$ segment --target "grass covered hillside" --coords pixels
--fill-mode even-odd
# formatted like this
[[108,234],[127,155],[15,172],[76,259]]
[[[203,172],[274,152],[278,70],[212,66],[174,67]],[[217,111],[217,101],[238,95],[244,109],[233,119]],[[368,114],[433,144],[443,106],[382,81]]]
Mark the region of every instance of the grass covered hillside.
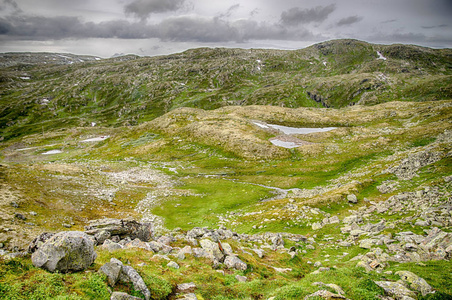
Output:
[[0,126],[3,137],[7,139],[49,129],[88,126],[93,123],[103,126],[136,125],[153,119],[179,107],[210,109],[233,105],[269,105],[295,108],[300,107],[331,107],[338,108],[359,103],[365,105],[393,101],[430,101],[450,99],[452,93],[451,82],[452,53],[450,49],[439,50],[405,45],[375,45],[354,40],[337,40],[317,44],[301,50],[289,51],[253,49],[219,49],[201,48],[167,56],[147,57],[127,56],[103,60],[93,57],[44,54],[3,54],[0,58]]
[[[5,54],[0,59],[2,140],[0,144],[0,299],[122,299],[123,293],[143,299],[452,299],[452,138],[451,51],[401,45],[384,46],[349,40],[324,42],[298,51],[223,49],[196,49],[164,57],[144,58],[129,56],[107,60],[56,54]],[[52,238],[42,235],[29,246],[39,234],[80,230],[90,235],[97,256],[91,265],[79,272],[51,272],[37,266],[35,256]],[[152,231],[135,233],[120,231],[136,221]],[[116,278],[105,269],[117,270]]]

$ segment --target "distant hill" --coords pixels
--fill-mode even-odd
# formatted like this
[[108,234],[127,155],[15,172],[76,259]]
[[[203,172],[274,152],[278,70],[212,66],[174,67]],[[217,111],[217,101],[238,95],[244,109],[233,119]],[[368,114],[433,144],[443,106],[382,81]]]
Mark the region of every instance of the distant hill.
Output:
[[104,126],[136,125],[156,118],[176,108],[185,107],[208,109],[238,105],[269,105],[289,107],[325,107],[338,108],[355,104],[370,105],[396,100],[405,101],[426,101],[452,99],[452,49],[433,49],[410,45],[377,45],[355,40],[334,40],[313,45],[307,48],[293,51],[253,49],[202,48],[189,50],[178,54],[154,57],[122,56],[109,59],[67,54],[35,53],[0,53],[0,135],[6,139],[44,130],[74,126],[89,126],[93,123]]

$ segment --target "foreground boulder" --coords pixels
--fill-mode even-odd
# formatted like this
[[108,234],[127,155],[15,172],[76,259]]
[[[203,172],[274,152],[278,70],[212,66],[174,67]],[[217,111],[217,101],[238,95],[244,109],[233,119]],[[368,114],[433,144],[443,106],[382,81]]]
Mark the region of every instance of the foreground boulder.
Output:
[[34,266],[45,269],[51,272],[59,272],[64,273],[83,270],[89,267],[93,263],[97,256],[96,252],[94,250],[94,246],[89,236],[82,232],[76,231],[69,231],[67,232],[61,232],[54,235],[43,243],[32,255],[32,261]]

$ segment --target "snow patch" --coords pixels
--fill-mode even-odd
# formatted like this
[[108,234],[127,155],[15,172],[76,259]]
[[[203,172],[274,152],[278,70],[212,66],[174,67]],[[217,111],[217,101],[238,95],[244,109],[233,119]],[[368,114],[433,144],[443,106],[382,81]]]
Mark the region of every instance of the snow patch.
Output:
[[325,66],[327,66],[327,62],[324,61],[323,64]]
[[25,80],[29,80],[32,78],[29,76],[21,76],[20,79]]
[[47,155],[58,154],[63,153],[63,151],[59,150],[52,150],[42,153],[42,155]]
[[377,53],[379,57],[377,59],[387,60],[387,58],[382,55],[378,50]]
[[111,136],[100,136],[102,137],[97,137],[83,140],[80,142],[97,142],[102,141],[110,137]]
[[254,124],[261,128],[267,129],[270,128],[266,125],[261,123],[255,122],[252,123]]
[[267,124],[270,127],[278,130],[288,135],[293,134],[306,134],[331,131],[337,128],[335,127],[315,128],[299,128],[284,126],[279,125]]
[[272,139],[271,142],[273,144],[280,147],[289,148],[287,149],[299,147],[300,145],[296,143],[292,142],[288,142],[276,139]]

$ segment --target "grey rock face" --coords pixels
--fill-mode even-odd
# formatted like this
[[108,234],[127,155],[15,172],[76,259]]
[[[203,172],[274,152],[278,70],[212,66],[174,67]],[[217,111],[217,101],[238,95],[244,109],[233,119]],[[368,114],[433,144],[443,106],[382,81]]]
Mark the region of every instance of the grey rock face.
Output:
[[94,250],[93,242],[90,239],[85,233],[76,231],[71,231],[67,232],[61,232],[56,234],[49,239],[32,254],[32,261],[35,266],[53,272],[58,271],[62,273],[84,270],[92,264],[97,256]]

